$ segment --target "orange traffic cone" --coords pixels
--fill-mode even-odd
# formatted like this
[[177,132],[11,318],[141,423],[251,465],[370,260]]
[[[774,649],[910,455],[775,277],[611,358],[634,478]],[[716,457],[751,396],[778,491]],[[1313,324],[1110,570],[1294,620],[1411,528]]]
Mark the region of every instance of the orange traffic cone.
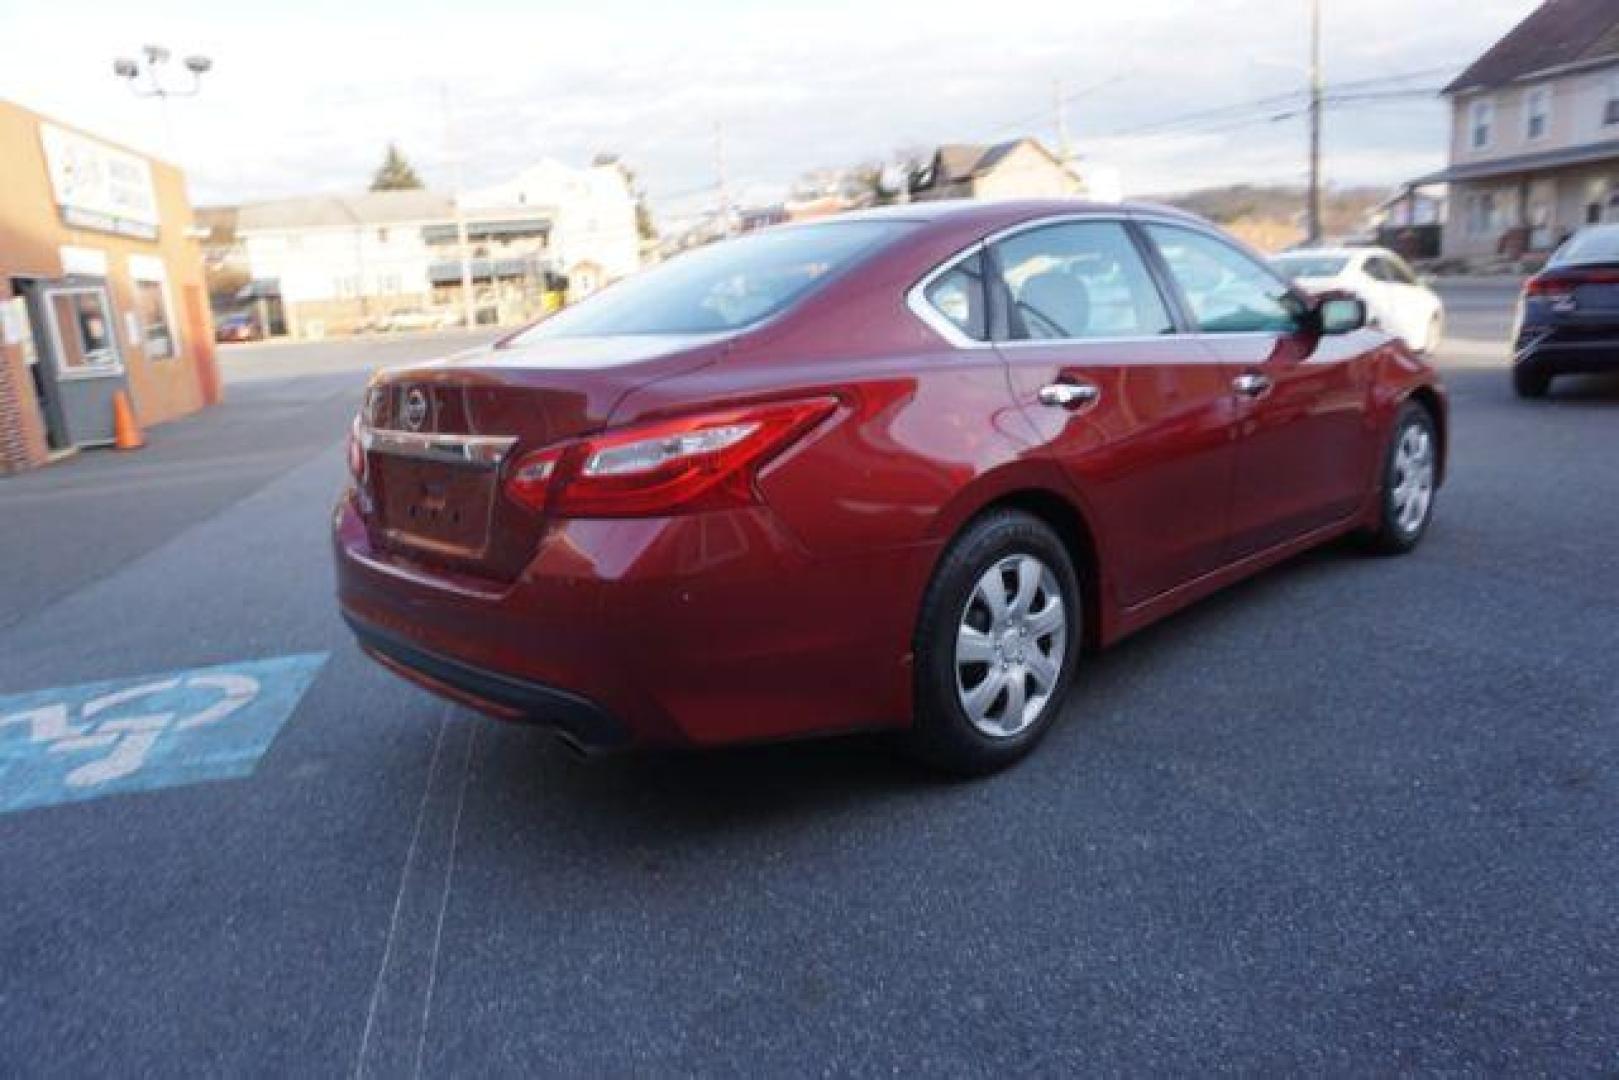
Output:
[[145,445],[143,434],[134,414],[127,392],[119,389],[114,396],[115,448],[124,451],[139,449]]

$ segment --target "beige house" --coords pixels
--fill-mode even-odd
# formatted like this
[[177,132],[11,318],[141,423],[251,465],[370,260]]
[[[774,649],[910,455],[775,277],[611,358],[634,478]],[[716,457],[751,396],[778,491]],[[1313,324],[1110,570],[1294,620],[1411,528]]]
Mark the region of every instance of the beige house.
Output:
[[1451,192],[1442,245],[1443,256],[1477,262],[1547,253],[1584,223],[1619,220],[1619,4],[1611,0],[1549,0],[1459,75],[1444,91],[1453,106],[1449,167],[1413,182],[1413,187],[1448,183]]
[[911,187],[911,197],[918,200],[962,198],[1000,199],[1068,197],[1083,194],[1084,188],[1078,175],[1035,138],[1023,138],[988,146],[969,144],[948,144],[939,147],[928,164],[917,173]]

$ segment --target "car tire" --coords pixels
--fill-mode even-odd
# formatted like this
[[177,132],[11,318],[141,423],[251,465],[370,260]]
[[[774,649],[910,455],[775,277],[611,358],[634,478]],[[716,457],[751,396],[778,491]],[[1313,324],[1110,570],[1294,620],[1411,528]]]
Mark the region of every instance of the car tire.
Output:
[[1432,518],[1439,476],[1439,443],[1436,424],[1429,410],[1415,401],[1406,401],[1397,412],[1384,460],[1380,483],[1380,506],[1378,526],[1365,536],[1372,551],[1381,554],[1404,554],[1414,549],[1426,533]]
[[1514,366],[1512,375],[1515,394],[1521,399],[1542,399],[1548,392],[1551,380],[1550,376],[1523,365]]
[[974,520],[949,544],[926,591],[913,643],[915,659],[915,719],[907,743],[913,755],[934,768],[961,776],[985,775],[1007,767],[1025,756],[1050,729],[1061,709],[1080,657],[1083,629],[1082,594],[1071,556],[1061,538],[1038,517],[1016,510],[994,510]]

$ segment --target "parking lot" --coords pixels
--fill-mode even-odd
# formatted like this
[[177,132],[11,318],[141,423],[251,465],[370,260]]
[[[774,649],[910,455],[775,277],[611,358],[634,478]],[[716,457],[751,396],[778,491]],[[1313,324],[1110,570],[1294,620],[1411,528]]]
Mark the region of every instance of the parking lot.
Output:
[[94,799],[93,782],[10,784],[0,824],[0,1074],[275,1074],[1097,1072],[1602,1071],[1619,1060],[1619,625],[1619,378],[1570,379],[1535,404],[1514,399],[1504,368],[1510,284],[1447,286],[1450,340],[1440,358],[1452,395],[1452,465],[1431,535],[1412,557],[1377,560],[1340,544],[1297,559],[1089,660],[1062,724],[1026,764],[977,784],[932,779],[873,739],[579,762],[541,732],[482,719],[410,687],[360,656],[334,611],[327,531],[348,421],[369,368],[468,345],[465,334],[226,350],[224,406],[153,431],[141,455],[92,454],[0,483],[0,718],[0,760],[54,718],[157,682],[236,706],[253,734],[184,764],[153,753]]

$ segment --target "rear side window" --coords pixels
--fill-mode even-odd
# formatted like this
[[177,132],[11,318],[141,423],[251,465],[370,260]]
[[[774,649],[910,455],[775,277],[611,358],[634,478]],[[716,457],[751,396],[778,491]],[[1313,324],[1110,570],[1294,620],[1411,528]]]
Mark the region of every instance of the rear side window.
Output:
[[995,248],[1009,303],[1008,321],[1012,340],[1047,340],[1154,336],[1173,332],[1173,325],[1165,304],[1124,225],[1116,220],[1057,223],[1024,231],[1000,241]]
[[975,252],[933,280],[924,291],[925,300],[931,308],[969,338],[979,341],[988,340],[987,319],[981,254]]
[[1187,300],[1201,333],[1288,332],[1298,329],[1299,304],[1281,278],[1238,249],[1204,233],[1176,226],[1147,224],[1147,230]]
[[785,309],[821,283],[915,226],[903,221],[856,221],[827,223],[767,230],[688,252],[615,285],[555,315],[512,340],[514,346],[555,337],[705,333],[736,330],[758,322]]

